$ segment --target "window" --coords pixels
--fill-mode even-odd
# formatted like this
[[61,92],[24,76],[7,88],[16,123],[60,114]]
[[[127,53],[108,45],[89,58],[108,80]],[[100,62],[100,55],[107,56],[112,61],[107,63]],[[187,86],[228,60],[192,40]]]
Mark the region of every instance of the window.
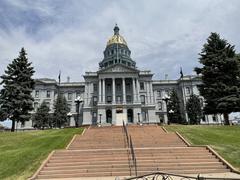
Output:
[[97,104],[97,96],[94,96],[93,99],[93,105],[96,106]]
[[117,103],[121,103],[121,96],[117,96]]
[[107,84],[107,92],[111,92],[111,84]]
[[35,97],[38,98],[39,98],[39,91],[37,89],[35,92]]
[[127,103],[131,103],[132,101],[132,97],[129,95],[127,95],[126,98]]
[[159,97],[163,96],[161,95],[162,93],[162,91],[160,90],[157,91],[157,96]]
[[34,102],[34,111],[37,111],[38,107],[38,102]]
[[68,100],[72,100],[72,93],[68,93]]
[[130,89],[130,83],[127,83],[126,85],[126,89],[129,93]]
[[186,87],[186,94],[189,95],[190,93],[190,87]]
[[160,101],[158,101],[158,106],[159,110],[162,110],[162,102]]
[[97,84],[93,84],[93,88],[94,92],[97,92]]
[[140,90],[144,90],[144,82],[140,82]]
[[122,85],[118,84],[116,85],[116,89],[118,92],[121,91],[121,86]]
[[80,96],[80,91],[76,91],[76,98]]
[[107,96],[107,103],[111,103],[112,101],[112,97],[111,96]]
[[206,119],[204,114],[202,117],[202,121],[205,122],[206,122]]
[[217,119],[216,115],[213,115],[212,117],[214,123],[215,121],[216,123]]
[[50,98],[51,94],[50,95],[50,91],[47,91],[46,93],[46,97],[49,98]]
[[96,118],[97,117],[97,113],[95,112],[93,112],[93,117]]
[[140,96],[141,102],[141,104],[145,104],[145,96],[143,95]]

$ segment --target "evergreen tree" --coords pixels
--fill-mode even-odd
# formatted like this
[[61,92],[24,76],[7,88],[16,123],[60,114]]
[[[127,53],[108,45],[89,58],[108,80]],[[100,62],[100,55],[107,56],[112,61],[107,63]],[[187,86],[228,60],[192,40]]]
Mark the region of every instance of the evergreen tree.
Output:
[[190,119],[190,124],[200,124],[200,120],[202,116],[202,110],[200,100],[197,95],[191,95],[188,101],[187,100],[186,108],[188,115],[189,121]]
[[71,110],[68,108],[66,98],[61,95],[58,95],[55,103],[54,106],[53,123],[52,121],[53,126],[60,128],[63,126],[65,126],[68,121],[67,113]]
[[[170,94],[170,99],[169,99],[167,107],[169,120],[172,123],[183,123],[183,122],[180,109],[180,103],[179,98],[177,94],[176,90],[172,90]],[[169,111],[171,111],[172,109],[173,113],[169,113]]]
[[208,39],[206,44],[204,44],[202,51],[200,54],[200,63],[204,66],[201,68],[195,68],[196,73],[202,75],[202,83],[199,87],[200,94],[205,98],[206,105],[204,109],[205,114],[215,114],[219,113],[224,114],[225,124],[230,125],[228,113],[240,111],[240,106],[239,102],[240,98],[239,93],[240,93],[239,78],[239,63],[235,55],[234,46],[230,45],[226,40],[220,38],[220,36],[216,33],[211,33]]
[[37,110],[37,111],[33,118],[35,124],[34,126],[38,128],[43,129],[46,127],[49,127],[50,119],[49,112],[50,110],[46,103],[47,102],[43,102]]
[[1,108],[0,113],[1,120],[5,120],[6,117],[10,117],[12,121],[12,126],[11,131],[15,131],[15,121],[19,122],[24,123],[29,120],[31,116],[30,116],[29,112],[34,108],[32,104],[34,100],[31,94],[34,87],[34,81],[32,77],[35,71],[28,60],[27,55],[23,47],[20,52],[19,57],[15,59],[8,65],[4,75],[1,76],[2,82],[1,80],[0,84],[4,86],[0,93],[0,104]]

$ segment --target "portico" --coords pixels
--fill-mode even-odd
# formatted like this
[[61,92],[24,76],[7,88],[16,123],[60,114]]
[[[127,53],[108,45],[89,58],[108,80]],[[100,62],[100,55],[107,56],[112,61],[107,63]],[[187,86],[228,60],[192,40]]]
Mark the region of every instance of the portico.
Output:
[[122,104],[120,105],[127,104],[136,104],[140,103],[139,99],[139,81],[137,78],[133,77],[116,77],[110,78],[104,77],[106,78],[100,78],[99,80],[98,99],[99,99],[98,104],[100,105],[113,104],[111,105]]

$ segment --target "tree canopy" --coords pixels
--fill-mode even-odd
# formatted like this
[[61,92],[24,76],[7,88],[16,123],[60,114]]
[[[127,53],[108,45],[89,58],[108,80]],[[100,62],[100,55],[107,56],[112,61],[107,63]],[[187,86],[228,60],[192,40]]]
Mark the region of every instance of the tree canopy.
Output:
[[34,127],[36,127],[40,129],[45,129],[43,128],[49,127],[51,122],[50,121],[51,119],[49,113],[50,110],[45,101],[44,101],[37,110],[38,111],[34,114],[33,119],[34,123]]
[[0,76],[2,80],[0,83],[4,87],[0,92],[0,115],[2,121],[9,117],[12,121],[12,127],[11,131],[15,131],[15,121],[19,122],[24,123],[29,120],[31,116],[29,113],[33,108],[33,102],[34,100],[31,94],[34,87],[34,81],[32,77],[35,72],[31,62],[28,61],[27,54],[24,48],[22,48],[19,54],[19,57],[15,59],[8,65],[4,75]]
[[205,98],[205,103],[204,112],[207,114],[215,114],[220,113],[224,114],[225,124],[229,124],[228,114],[232,112],[236,112],[240,110],[240,97],[239,74],[239,61],[235,53],[234,47],[225,40],[220,38],[220,35],[216,33],[211,33],[207,40],[207,42],[203,47],[202,51],[200,54],[200,63],[204,66],[196,68],[195,67],[195,71],[202,76],[202,83],[199,87],[200,94]]
[[[176,90],[172,90],[170,94],[170,98],[167,104],[168,116],[171,123],[183,123],[183,120],[181,115],[180,106],[180,101],[177,93]],[[173,112],[171,113],[170,111],[172,110]]]
[[200,101],[199,97],[196,95],[191,95],[189,99],[186,104],[186,108],[188,115],[188,119],[189,117],[190,124],[200,124],[200,121],[203,115]]
[[67,102],[65,97],[60,94],[59,93],[55,102],[54,107],[53,122],[52,121],[53,125],[54,126],[60,128],[65,125],[66,125],[66,124],[68,120],[68,118],[67,113],[71,110],[68,107]]

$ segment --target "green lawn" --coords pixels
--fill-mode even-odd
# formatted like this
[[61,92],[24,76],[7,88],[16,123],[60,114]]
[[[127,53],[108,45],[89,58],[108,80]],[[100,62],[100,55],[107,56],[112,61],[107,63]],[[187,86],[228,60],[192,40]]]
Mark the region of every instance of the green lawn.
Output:
[[77,129],[73,128],[69,128],[67,129],[49,130],[39,131],[17,132],[13,133],[9,132],[0,133],[0,179],[26,179],[32,175],[38,168],[41,164],[41,163],[48,155],[52,150],[65,148],[70,141],[74,134],[81,133],[83,129],[81,128]]
[[172,125],[168,126],[165,126],[168,131],[177,131],[191,143],[195,145],[211,145],[211,147],[215,150],[223,157],[234,166],[238,169],[240,170],[240,126],[204,126],[184,125]]

